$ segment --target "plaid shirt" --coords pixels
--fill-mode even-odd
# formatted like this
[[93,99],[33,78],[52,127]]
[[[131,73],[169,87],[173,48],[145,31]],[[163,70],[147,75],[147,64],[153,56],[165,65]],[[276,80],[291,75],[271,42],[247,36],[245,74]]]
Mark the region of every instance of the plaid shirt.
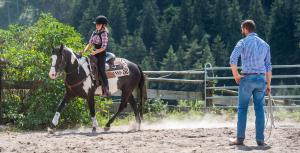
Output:
[[261,73],[270,72],[272,69],[271,62],[270,47],[265,41],[258,37],[256,33],[250,33],[248,36],[243,39],[240,40],[236,45],[230,57],[230,64],[237,65],[238,59],[240,55],[241,57],[242,69],[242,73]]
[[89,43],[100,45],[101,43],[101,48],[107,49],[105,48],[107,48],[108,40],[108,33],[105,31],[101,33],[101,39],[98,34],[95,34],[98,32],[93,32],[93,33],[90,38]]

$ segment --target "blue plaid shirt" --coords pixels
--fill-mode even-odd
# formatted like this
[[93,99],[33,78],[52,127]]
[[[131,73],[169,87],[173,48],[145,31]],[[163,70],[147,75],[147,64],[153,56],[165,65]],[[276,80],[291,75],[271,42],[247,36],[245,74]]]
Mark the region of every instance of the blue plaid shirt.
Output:
[[271,61],[270,51],[270,47],[265,41],[258,37],[256,33],[249,33],[248,36],[240,40],[236,45],[230,57],[230,64],[237,65],[239,57],[241,56],[242,69],[242,73],[262,73],[269,72],[272,70]]

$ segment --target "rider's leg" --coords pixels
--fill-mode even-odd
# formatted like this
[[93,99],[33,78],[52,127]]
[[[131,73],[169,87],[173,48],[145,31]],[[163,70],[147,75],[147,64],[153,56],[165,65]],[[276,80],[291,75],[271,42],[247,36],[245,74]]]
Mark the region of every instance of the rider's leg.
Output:
[[103,96],[110,96],[109,88],[108,83],[107,77],[105,71],[105,53],[100,53],[102,54],[97,54],[98,63],[98,67],[99,73],[101,77],[100,78],[103,88],[102,88],[104,92],[103,91]]

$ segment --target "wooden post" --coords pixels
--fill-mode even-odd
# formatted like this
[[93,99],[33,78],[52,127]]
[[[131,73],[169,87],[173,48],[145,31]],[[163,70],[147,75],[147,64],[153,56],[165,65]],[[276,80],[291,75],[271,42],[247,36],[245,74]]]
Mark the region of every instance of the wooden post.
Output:
[[2,103],[2,94],[3,86],[2,81],[3,83],[2,79],[3,73],[3,69],[5,65],[7,62],[4,58],[0,58],[0,123],[2,123],[3,116]]
[[[206,96],[209,97],[213,97],[213,91],[215,90],[211,89],[207,89],[207,91]],[[211,99],[207,99],[206,102],[206,106],[209,107],[213,106],[213,100]],[[213,87],[213,81],[207,81],[207,87]]]

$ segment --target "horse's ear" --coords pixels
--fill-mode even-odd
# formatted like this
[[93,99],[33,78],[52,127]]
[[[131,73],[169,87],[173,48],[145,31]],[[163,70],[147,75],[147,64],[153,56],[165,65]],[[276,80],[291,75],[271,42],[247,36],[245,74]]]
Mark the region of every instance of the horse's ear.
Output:
[[62,51],[64,47],[63,43],[62,45],[61,43],[60,50],[61,51]]

